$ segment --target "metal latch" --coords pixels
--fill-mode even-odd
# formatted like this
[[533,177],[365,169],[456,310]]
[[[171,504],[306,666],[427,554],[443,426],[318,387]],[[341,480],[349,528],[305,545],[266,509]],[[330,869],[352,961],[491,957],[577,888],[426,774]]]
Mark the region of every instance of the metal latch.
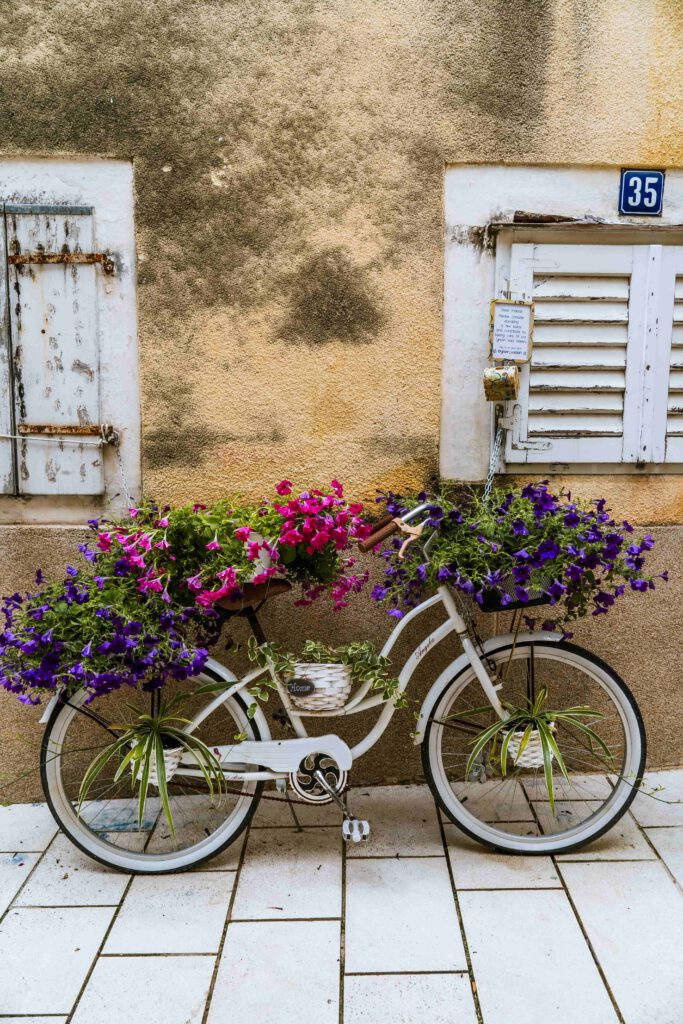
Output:
[[500,417],[497,421],[498,425],[511,432],[512,436],[511,441],[511,446],[513,450],[548,450],[552,449],[552,444],[548,441],[537,441],[521,437],[521,406],[516,402],[512,408],[512,415]]
[[8,255],[8,263],[13,266],[66,264],[71,265],[86,265],[101,264],[103,272],[110,275],[114,274],[116,270],[116,263],[111,255],[103,252],[86,253],[82,252],[71,252],[49,253],[39,251],[27,253],[13,254]]
[[[98,437],[101,443],[117,445],[120,438],[115,428],[110,424],[86,424],[82,425],[54,424],[19,424],[17,428],[20,437],[30,437],[30,436],[55,438],[60,440],[65,437],[77,439],[83,437]],[[76,439],[74,443],[79,443]]]

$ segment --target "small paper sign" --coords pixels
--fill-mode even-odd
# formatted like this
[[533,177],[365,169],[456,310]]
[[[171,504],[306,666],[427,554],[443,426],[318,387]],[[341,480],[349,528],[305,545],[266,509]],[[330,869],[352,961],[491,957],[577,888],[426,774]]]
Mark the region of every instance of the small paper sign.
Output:
[[533,319],[533,303],[507,300],[491,301],[490,340],[490,356],[495,360],[505,360],[517,363],[523,363],[530,360]]

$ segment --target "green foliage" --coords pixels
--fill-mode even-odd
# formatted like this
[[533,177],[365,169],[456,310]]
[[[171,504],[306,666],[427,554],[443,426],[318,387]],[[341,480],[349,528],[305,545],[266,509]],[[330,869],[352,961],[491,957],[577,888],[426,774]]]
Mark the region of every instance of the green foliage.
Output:
[[[573,727],[587,740],[591,753],[597,747],[605,759],[606,765],[612,769],[614,759],[609,747],[597,733],[582,720],[603,718],[603,714],[585,705],[572,707],[561,710],[546,708],[548,693],[545,687],[539,691],[534,701],[528,700],[526,706],[520,707],[507,702],[502,703],[508,715],[504,720],[499,719],[479,733],[473,742],[473,746],[466,765],[465,778],[469,778],[474,768],[477,757],[489,746],[489,761],[493,761],[498,755],[502,777],[506,776],[508,767],[509,747],[513,737],[521,738],[517,752],[513,759],[513,766],[517,766],[533,734],[537,732],[543,756],[544,777],[551,808],[554,814],[555,804],[552,764],[554,759],[565,780],[569,781],[565,764],[556,736],[558,724]],[[443,719],[476,717],[491,711],[489,704],[466,710]],[[500,740],[500,754],[495,753]]]
[[79,814],[92,786],[112,760],[120,759],[114,775],[114,782],[118,782],[126,771],[130,771],[132,791],[138,786],[138,824],[141,829],[149,789],[152,766],[156,768],[159,795],[164,813],[173,836],[175,831],[170,805],[163,751],[180,747],[198,767],[206,783],[209,800],[213,801],[215,793],[220,799],[225,783],[223,772],[220,763],[206,744],[183,729],[192,722],[180,714],[183,695],[177,696],[161,703],[157,712],[151,715],[131,705],[126,705],[137,717],[129,723],[109,725],[110,730],[123,733],[95,757],[87,769],[79,788],[78,807]]
[[296,662],[322,664],[342,664],[350,667],[353,681],[361,684],[370,682],[372,690],[381,692],[384,700],[394,700],[397,707],[406,707],[405,696],[399,692],[399,679],[390,673],[391,660],[377,652],[370,640],[332,647],[318,641],[306,640],[299,656],[283,650],[279,643],[267,643],[259,645],[254,637],[249,637],[248,657],[261,668],[268,668],[276,675],[285,679],[294,674]]

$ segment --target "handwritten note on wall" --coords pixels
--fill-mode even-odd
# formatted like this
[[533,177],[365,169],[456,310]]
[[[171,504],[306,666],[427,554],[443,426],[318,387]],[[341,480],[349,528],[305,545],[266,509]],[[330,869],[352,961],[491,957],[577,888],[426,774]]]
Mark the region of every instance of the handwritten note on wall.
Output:
[[533,318],[533,303],[494,300],[491,304],[490,356],[495,360],[506,360],[514,362],[527,362],[531,357],[531,341]]

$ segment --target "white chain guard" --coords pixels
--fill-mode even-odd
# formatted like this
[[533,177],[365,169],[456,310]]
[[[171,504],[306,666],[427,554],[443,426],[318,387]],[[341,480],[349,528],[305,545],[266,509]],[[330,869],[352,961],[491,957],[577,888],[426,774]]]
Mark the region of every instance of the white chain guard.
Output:
[[325,754],[334,760],[341,770],[348,771],[352,765],[352,754],[347,744],[336,735],[331,735],[283,740],[253,741],[244,741],[238,744],[212,746],[212,750],[223,767],[228,768],[231,763],[241,766],[248,765],[260,765],[277,772],[296,772],[304,759],[310,754],[318,753]]

